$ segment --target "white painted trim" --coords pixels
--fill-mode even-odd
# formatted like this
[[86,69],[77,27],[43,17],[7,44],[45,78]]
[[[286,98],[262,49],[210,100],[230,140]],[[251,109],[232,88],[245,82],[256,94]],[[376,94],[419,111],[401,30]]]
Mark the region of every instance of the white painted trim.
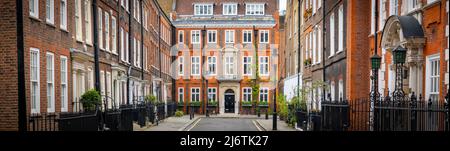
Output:
[[[433,55],[426,56],[426,64],[425,81],[425,99],[428,100],[431,93],[431,88],[430,83],[431,85],[429,78],[431,77],[429,77],[431,73],[431,66],[430,61],[433,60],[440,59],[440,55],[438,52],[437,54],[433,54]],[[438,82],[439,86],[437,87],[440,87],[440,82]],[[440,70],[439,68],[438,70]],[[439,63],[440,65],[440,62]]]
[[30,81],[30,105],[31,113],[40,113],[40,79],[40,53],[38,48],[30,48],[30,80],[32,79],[32,73],[31,69],[32,59],[31,54],[32,52],[36,52],[37,54],[37,59],[36,63],[37,67],[37,88],[36,92],[38,92],[34,95],[36,95],[36,109],[32,109],[31,106],[31,94],[32,82]]
[[[62,89],[62,87],[61,85],[61,96],[62,94],[63,93],[65,94],[64,98],[61,97],[61,112],[67,112],[68,110],[68,91],[69,87],[68,85],[69,81],[68,76],[69,72],[68,74],[68,60],[66,56],[60,56],[60,62],[63,60],[65,60],[65,78],[66,79],[65,83],[62,82],[62,80],[60,80],[62,86],[63,85],[63,83],[66,87],[66,89],[64,93]],[[60,68],[62,68],[63,64],[61,63],[60,64]],[[64,101],[65,106],[62,105],[63,104],[62,102]],[[59,71],[62,72],[62,69]],[[60,79],[62,78],[61,76]]]
[[[55,67],[54,69],[55,63],[55,58],[53,53],[49,52],[47,52],[46,55],[46,72],[47,70],[47,62],[48,64],[47,56],[51,56],[52,58],[52,77],[51,81],[52,85],[51,100],[50,99],[49,101],[47,97],[47,104],[48,103],[50,103],[52,107],[50,108],[48,108],[48,104],[47,105],[47,112],[55,112]],[[46,81],[46,88],[47,94],[49,90],[47,88],[48,82],[49,82],[47,78]],[[48,78],[48,73],[46,73],[46,77]]]

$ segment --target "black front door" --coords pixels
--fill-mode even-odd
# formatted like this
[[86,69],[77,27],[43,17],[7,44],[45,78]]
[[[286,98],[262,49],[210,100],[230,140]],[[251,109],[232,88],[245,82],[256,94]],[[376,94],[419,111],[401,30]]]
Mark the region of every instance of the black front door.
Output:
[[235,103],[235,99],[234,95],[225,95],[225,113],[232,113],[236,112],[234,111],[235,109],[234,110]]

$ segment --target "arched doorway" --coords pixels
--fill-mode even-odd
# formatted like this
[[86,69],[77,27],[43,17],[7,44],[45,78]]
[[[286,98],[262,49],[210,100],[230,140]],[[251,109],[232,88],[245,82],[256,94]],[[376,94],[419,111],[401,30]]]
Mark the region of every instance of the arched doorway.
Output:
[[225,96],[225,113],[235,113],[235,94],[233,90],[229,89],[227,90],[226,90],[224,94]]
[[422,94],[423,68],[424,61],[423,56],[423,48],[425,40],[424,32],[420,23],[415,17],[411,16],[392,16],[388,18],[384,27],[381,42],[382,52],[383,58],[382,62],[382,66],[385,66],[380,71],[383,76],[379,76],[379,81],[386,81],[384,88],[380,87],[381,91],[392,93],[394,90],[396,70],[392,58],[392,51],[399,46],[407,49],[407,56],[406,61],[402,70],[404,74],[402,78],[403,82],[403,89],[407,95],[411,93],[411,92],[415,92],[417,94]]

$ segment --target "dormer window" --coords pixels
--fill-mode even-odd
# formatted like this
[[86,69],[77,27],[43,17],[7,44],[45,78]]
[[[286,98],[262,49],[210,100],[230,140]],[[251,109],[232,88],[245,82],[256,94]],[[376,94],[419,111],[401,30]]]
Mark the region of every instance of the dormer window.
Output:
[[194,7],[194,15],[213,15],[213,5],[211,4],[195,4]]
[[246,4],[246,15],[264,15],[265,5],[263,4]]
[[223,7],[223,15],[237,15],[237,4],[224,4]]

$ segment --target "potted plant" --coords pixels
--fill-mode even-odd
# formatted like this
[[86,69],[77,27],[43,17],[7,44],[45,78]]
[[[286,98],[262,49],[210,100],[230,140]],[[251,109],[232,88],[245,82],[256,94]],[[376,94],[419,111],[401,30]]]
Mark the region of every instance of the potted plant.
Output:
[[218,103],[216,103],[218,102],[214,100],[210,100],[209,102],[208,100],[208,107],[216,107]]
[[311,58],[307,58],[309,59],[304,60],[304,65],[307,66],[311,65]]
[[147,103],[156,104],[157,103],[156,100],[156,96],[152,95],[147,95],[145,98],[145,102]]
[[252,102],[250,101],[240,101],[242,102],[242,106],[245,107],[252,107]]
[[96,110],[96,106],[101,104],[100,96],[99,92],[93,89],[86,92],[81,96],[80,101],[82,103],[83,109],[87,112],[91,112]]

